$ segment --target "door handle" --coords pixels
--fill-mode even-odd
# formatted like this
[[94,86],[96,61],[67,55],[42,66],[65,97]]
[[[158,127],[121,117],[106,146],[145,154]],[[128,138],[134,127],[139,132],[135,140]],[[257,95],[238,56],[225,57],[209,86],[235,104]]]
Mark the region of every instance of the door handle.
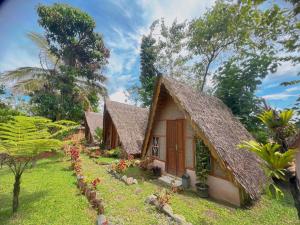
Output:
[[178,151],[178,145],[176,143],[175,148],[175,150]]

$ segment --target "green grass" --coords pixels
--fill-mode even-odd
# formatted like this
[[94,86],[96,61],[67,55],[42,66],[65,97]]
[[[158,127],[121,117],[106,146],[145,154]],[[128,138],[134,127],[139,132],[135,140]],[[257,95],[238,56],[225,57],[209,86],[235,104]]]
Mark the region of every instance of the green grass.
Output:
[[[185,216],[186,220],[196,225],[201,224],[261,224],[270,224],[274,225],[278,224],[300,224],[290,195],[286,194],[284,199],[279,200],[271,199],[267,196],[263,196],[260,202],[250,209],[236,209],[216,202],[212,200],[199,198],[194,192],[186,192],[182,194],[174,194],[170,203],[175,213]],[[122,182],[112,177],[106,170],[106,166],[98,166],[85,156],[83,156],[83,167],[85,175],[90,179],[98,177],[103,181],[98,187],[99,192],[104,201],[105,207],[105,213],[109,220],[117,224],[137,224],[141,225],[158,224],[168,224],[167,219],[164,215],[160,214],[151,206],[144,203],[145,198],[163,187],[155,180],[148,180],[142,181],[143,172],[139,171],[135,168],[129,169],[126,175],[137,175],[140,184],[128,186]]]
[[130,167],[125,171],[124,175],[126,175],[128,177],[133,177],[139,180],[146,179],[153,179],[156,177],[154,177],[152,172],[150,171],[144,171],[140,169],[137,167]]
[[57,158],[53,158],[49,159],[45,159],[38,162],[35,168],[26,170],[22,177],[20,199],[20,207],[18,212],[13,216],[11,207],[12,199],[12,191],[14,179],[12,174],[7,167],[0,170],[0,225],[20,225],[42,225],[46,224],[57,225],[90,225],[95,223],[96,217],[96,212],[92,209],[90,207],[84,196],[78,195],[78,191],[75,184],[75,178],[70,170],[68,168],[71,162],[65,162]]
[[99,158],[95,159],[97,161],[104,164],[109,164],[119,159],[113,158],[100,156]]

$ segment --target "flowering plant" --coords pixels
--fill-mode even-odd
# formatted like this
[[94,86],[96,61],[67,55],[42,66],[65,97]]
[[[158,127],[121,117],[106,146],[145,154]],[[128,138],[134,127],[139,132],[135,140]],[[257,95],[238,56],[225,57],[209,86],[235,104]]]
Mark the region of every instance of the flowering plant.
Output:
[[164,188],[164,189],[161,190],[156,193],[155,194],[156,198],[157,197],[158,204],[159,202],[160,207],[162,207],[170,202],[171,197],[171,193],[170,190],[168,190]]
[[125,160],[123,159],[121,159],[118,163],[116,167],[116,171],[119,173],[124,173],[126,170],[128,166]]
[[97,186],[101,181],[100,178],[96,178],[92,181],[91,182],[92,189],[96,190]]
[[82,170],[82,168],[80,162],[81,161],[77,161],[77,163],[76,161],[74,165],[74,169],[76,173],[76,174],[80,174]]
[[73,146],[72,148],[71,146],[70,152],[71,160],[73,161],[77,161],[78,160],[80,155],[79,150],[77,147]]
[[153,156],[149,156],[151,157],[148,157],[145,159],[141,161],[140,160],[139,166],[141,169],[146,170],[148,169],[149,164],[153,163],[153,162],[155,158]]

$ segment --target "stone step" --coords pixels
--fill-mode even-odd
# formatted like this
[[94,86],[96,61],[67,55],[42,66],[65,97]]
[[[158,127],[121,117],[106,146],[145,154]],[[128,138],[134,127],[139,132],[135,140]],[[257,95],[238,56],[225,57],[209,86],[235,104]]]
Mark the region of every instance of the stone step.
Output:
[[168,185],[172,185],[172,182],[176,182],[174,184],[174,186],[178,187],[182,185],[182,179],[178,177],[176,177],[172,175],[166,174],[168,175],[162,175],[162,176],[158,178],[158,180]]

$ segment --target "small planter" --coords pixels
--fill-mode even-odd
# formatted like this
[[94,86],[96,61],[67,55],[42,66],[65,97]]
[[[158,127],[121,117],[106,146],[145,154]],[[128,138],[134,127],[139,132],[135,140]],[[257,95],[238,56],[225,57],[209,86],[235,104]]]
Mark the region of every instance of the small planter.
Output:
[[204,198],[208,198],[209,197],[208,190],[209,186],[206,184],[200,183],[196,183],[197,193],[199,196],[200,197]]
[[162,172],[161,173],[161,168],[156,166],[157,167],[153,167],[152,169],[154,176],[159,177],[161,176]]
[[96,199],[97,193],[95,190],[93,190],[90,192],[90,196],[89,200],[92,201],[95,199]]

